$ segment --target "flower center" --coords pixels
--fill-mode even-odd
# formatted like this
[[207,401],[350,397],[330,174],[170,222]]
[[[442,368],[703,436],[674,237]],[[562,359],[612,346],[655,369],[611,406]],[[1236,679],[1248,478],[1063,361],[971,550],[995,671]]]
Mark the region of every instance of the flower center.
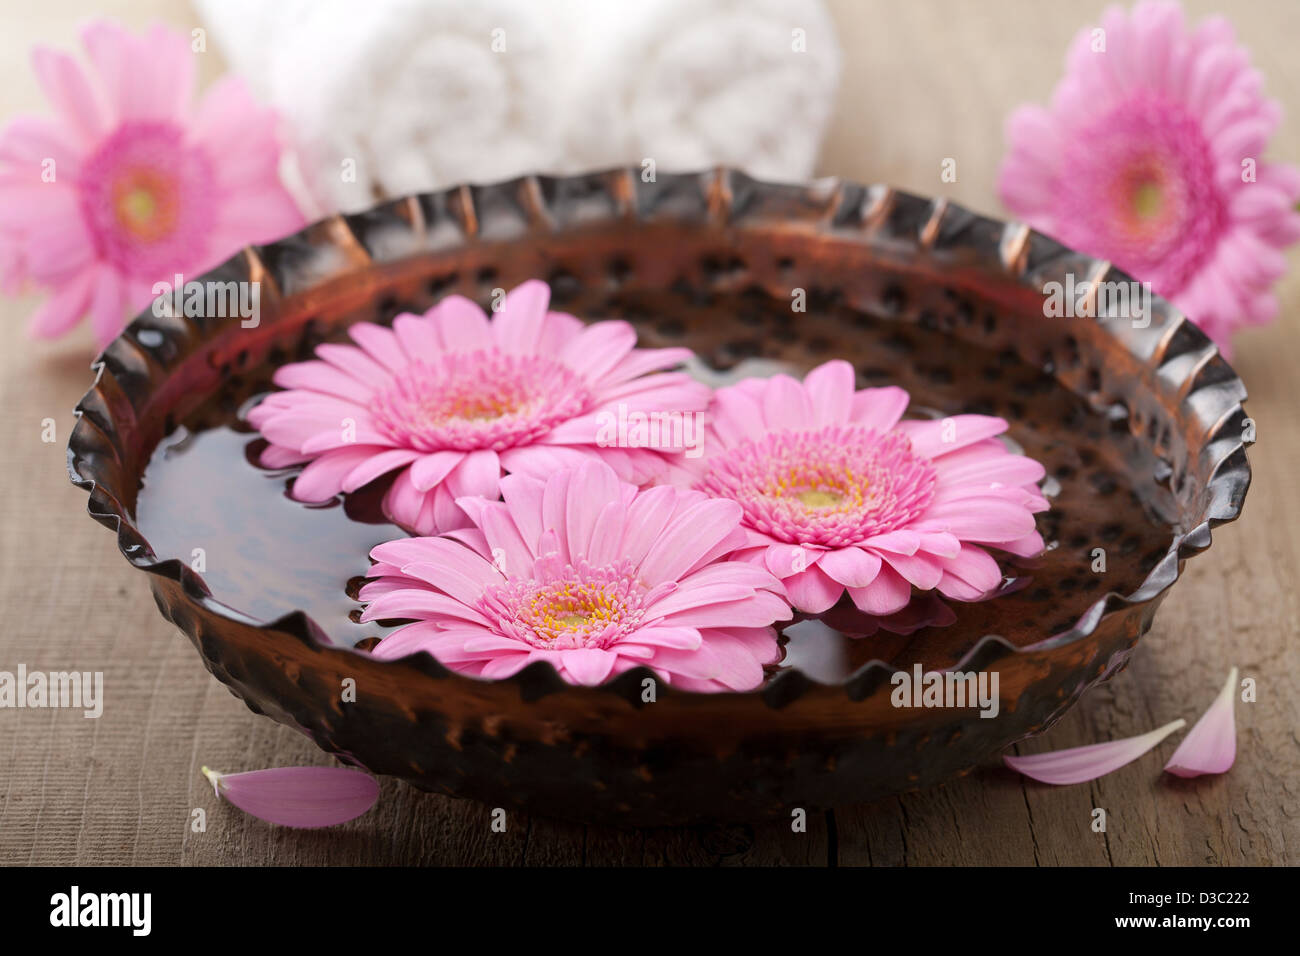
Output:
[[445,449],[468,450],[487,448],[501,450],[537,439],[559,423],[582,414],[592,399],[580,377],[561,364],[543,356],[515,356],[484,350],[471,353],[450,353],[430,364],[421,361],[413,362],[391,386],[375,397],[375,418],[395,442],[423,451]]
[[174,182],[151,168],[126,170],[112,186],[113,200],[120,225],[139,240],[152,241],[166,237],[174,230],[178,212],[178,204]]
[[1213,155],[1198,122],[1178,106],[1154,97],[1136,97],[1102,116],[1069,144],[1060,175],[1069,188],[1062,190],[1064,206],[1057,228],[1060,240],[1089,253],[1109,258],[1120,268],[1154,284],[1156,291],[1175,295],[1212,251],[1223,226],[1224,206],[1215,182]]
[[166,122],[128,121],[107,137],[87,161],[78,180],[82,215],[99,252],[123,273],[146,279],[172,278],[173,273],[200,269],[207,264],[207,246],[216,218],[213,198],[217,186],[209,162],[201,151],[186,144],[182,129]]
[[834,426],[812,431],[772,433],[757,441],[749,440],[712,459],[701,487],[713,496],[733,498],[741,504],[748,525],[781,541],[839,547],[853,544],[904,525],[926,508],[932,497],[936,475],[932,463],[912,453],[910,442],[901,432],[880,433],[852,426]]
[[1132,207],[1136,216],[1141,219],[1158,218],[1162,204],[1162,194],[1159,184],[1152,182],[1144,182],[1139,184],[1133,192]]
[[494,622],[499,633],[539,648],[554,650],[607,647],[638,626],[643,618],[646,590],[636,579],[631,562],[623,561],[597,568],[580,561],[575,565],[563,563],[555,554],[539,559],[532,579],[512,581],[487,588],[477,609]]
[[839,504],[845,499],[841,493],[821,489],[799,492],[797,496],[801,503],[812,508],[829,508]]

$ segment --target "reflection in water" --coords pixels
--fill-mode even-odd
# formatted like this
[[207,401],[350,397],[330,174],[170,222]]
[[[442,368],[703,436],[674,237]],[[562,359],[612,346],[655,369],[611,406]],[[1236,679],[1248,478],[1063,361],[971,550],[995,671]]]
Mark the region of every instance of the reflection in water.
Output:
[[348,580],[369,570],[368,551],[377,544],[404,535],[395,525],[357,520],[373,517],[352,506],[350,516],[340,504],[306,505],[286,497],[286,474],[263,471],[247,459],[256,437],[224,426],[193,434],[179,430],[156,449],[144,478],[137,509],[140,528],[160,559],[176,557],[197,568],[215,599],[262,621],[270,621],[298,608],[307,612],[336,643],[352,645],[369,636],[382,636],[388,629],[355,623],[348,615],[359,606],[345,593]]

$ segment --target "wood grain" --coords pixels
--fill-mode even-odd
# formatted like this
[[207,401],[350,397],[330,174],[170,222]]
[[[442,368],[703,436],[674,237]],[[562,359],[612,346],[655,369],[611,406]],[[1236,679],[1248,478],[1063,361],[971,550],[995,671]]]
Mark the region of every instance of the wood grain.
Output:
[[[88,337],[31,345],[19,337],[35,298],[0,302],[6,347],[0,354],[0,614],[0,669],[104,671],[106,708],[98,721],[60,710],[0,710],[0,864],[363,864],[932,865],[1001,864],[1163,865],[1300,863],[1300,704],[1297,695],[1300,431],[1296,425],[1295,372],[1300,356],[1300,272],[1281,285],[1282,317],[1276,325],[1241,335],[1235,365],[1249,388],[1260,441],[1250,453],[1255,478],[1243,519],[1219,531],[1212,551],[1191,563],[1126,672],[1088,695],[1047,737],[1021,745],[1026,753],[1140,733],[1180,715],[1194,721],[1234,664],[1259,682],[1259,702],[1238,707],[1238,765],[1223,777],[1180,782],[1159,773],[1174,744],[1093,784],[1061,789],[1036,786],[993,764],[947,786],[874,805],[810,816],[806,834],[777,826],[620,831],[515,817],[495,834],[485,807],[425,794],[386,780],[377,810],[344,828],[318,833],[276,830],[219,803],[198,772],[203,764],[230,771],[329,760],[298,733],[252,714],[204,671],[188,641],[159,617],[143,580],[118,555],[111,535],[85,517],[86,496],[65,481],[64,449],[74,403],[90,382]],[[1070,36],[1103,7],[1091,2],[832,2],[845,52],[844,90],[821,170],[950,197],[978,209],[1002,213],[994,191],[1003,117],[1017,102],[1048,97]],[[40,99],[25,62],[32,41],[72,46],[76,21],[95,12],[112,12],[133,25],[159,18],[190,29],[194,15],[184,6],[157,0],[106,5],[61,0],[7,14],[0,41],[0,117],[36,107]],[[1233,3],[1232,17],[1275,97],[1300,113],[1300,72],[1290,38],[1300,34],[1300,7],[1285,0]],[[1289,118],[1273,143],[1272,156],[1297,161],[1300,128]],[[956,158],[958,182],[940,182],[940,163]],[[1109,814],[1104,835],[1088,827],[1096,806]],[[57,442],[40,440],[45,418],[56,420]],[[206,832],[190,829],[195,808],[207,812]],[[203,76],[218,74],[221,63],[210,53]],[[1212,11],[1208,3],[1186,4],[1196,18]]]

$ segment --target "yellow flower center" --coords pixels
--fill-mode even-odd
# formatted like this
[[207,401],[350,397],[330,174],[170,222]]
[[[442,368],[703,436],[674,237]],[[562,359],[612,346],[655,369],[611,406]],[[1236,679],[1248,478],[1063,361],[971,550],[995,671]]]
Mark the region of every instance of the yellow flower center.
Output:
[[863,506],[870,496],[870,482],[840,465],[811,462],[788,463],[768,480],[762,492],[771,500],[799,505],[814,511],[835,511]]
[[455,422],[483,422],[494,421],[519,412],[524,404],[517,396],[505,395],[471,395],[448,397],[435,396],[421,406],[419,419],[424,426],[444,425]]
[[528,611],[537,629],[554,633],[584,629],[591,627],[599,628],[619,619],[623,604],[618,595],[601,586],[578,583],[569,583],[538,592],[531,601]]
[[799,492],[796,496],[801,503],[812,508],[827,508],[836,506],[844,500],[844,496],[840,493],[821,489],[812,489]]
[[1154,218],[1160,214],[1163,204],[1163,194],[1158,184],[1151,182],[1143,182],[1138,185],[1133,194],[1132,201],[1133,210],[1138,217],[1142,219]]
[[112,189],[113,205],[118,221],[123,228],[139,239],[153,241],[169,235],[175,227],[178,212],[174,184],[154,170],[138,169],[126,172],[114,182]]

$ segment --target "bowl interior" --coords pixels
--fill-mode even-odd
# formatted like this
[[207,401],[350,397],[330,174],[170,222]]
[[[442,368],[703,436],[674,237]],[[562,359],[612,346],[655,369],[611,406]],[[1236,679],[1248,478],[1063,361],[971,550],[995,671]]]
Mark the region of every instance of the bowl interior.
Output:
[[[204,329],[141,416],[138,496],[128,504],[153,555],[191,564],[217,601],[256,620],[269,621],[302,608],[336,644],[363,645],[384,629],[356,623],[355,580],[366,571],[368,548],[401,533],[378,516],[379,484],[326,508],[302,505],[285,496],[291,472],[271,473],[253,464],[260,440],[240,419],[279,363],[307,358],[316,343],[342,339],[353,321],[390,322],[400,311],[420,312],[453,291],[487,304],[495,291],[537,276],[550,281],[554,307],[586,319],[623,318],[634,324],[644,346],[687,345],[700,357],[691,371],[712,384],[782,370],[798,375],[833,357],[853,363],[860,386],[899,384],[913,395],[909,415],[993,414],[1011,422],[1008,440],[1045,465],[1051,510],[1038,518],[1049,551],[1031,561],[998,554],[1007,579],[997,598],[974,604],[948,603],[956,619],[938,625],[934,607],[889,631],[845,606],[787,629],[787,657],[776,670],[796,667],[820,681],[839,682],[872,659],[898,666],[955,666],[985,635],[996,634],[1022,649],[1068,632],[1105,593],[1132,595],[1205,512],[1203,464],[1188,453],[1188,417],[1158,387],[1157,376],[1097,321],[1043,318],[1042,297],[1007,269],[1004,230],[998,223],[983,251],[968,237],[951,247],[890,244],[888,215],[873,243],[800,224],[801,209],[776,206],[743,230],[705,206],[637,219],[594,216],[539,229],[509,201],[508,189],[479,204],[471,242],[454,193],[396,204],[365,216],[327,222],[227,266],[263,282],[261,325],[249,330],[227,320],[221,330]],[[143,342],[156,327],[174,334],[182,320],[145,315],[129,335]],[[426,245],[412,253],[400,243],[418,212]],[[967,232],[992,221],[972,217]],[[437,249],[438,225],[449,230]]]

